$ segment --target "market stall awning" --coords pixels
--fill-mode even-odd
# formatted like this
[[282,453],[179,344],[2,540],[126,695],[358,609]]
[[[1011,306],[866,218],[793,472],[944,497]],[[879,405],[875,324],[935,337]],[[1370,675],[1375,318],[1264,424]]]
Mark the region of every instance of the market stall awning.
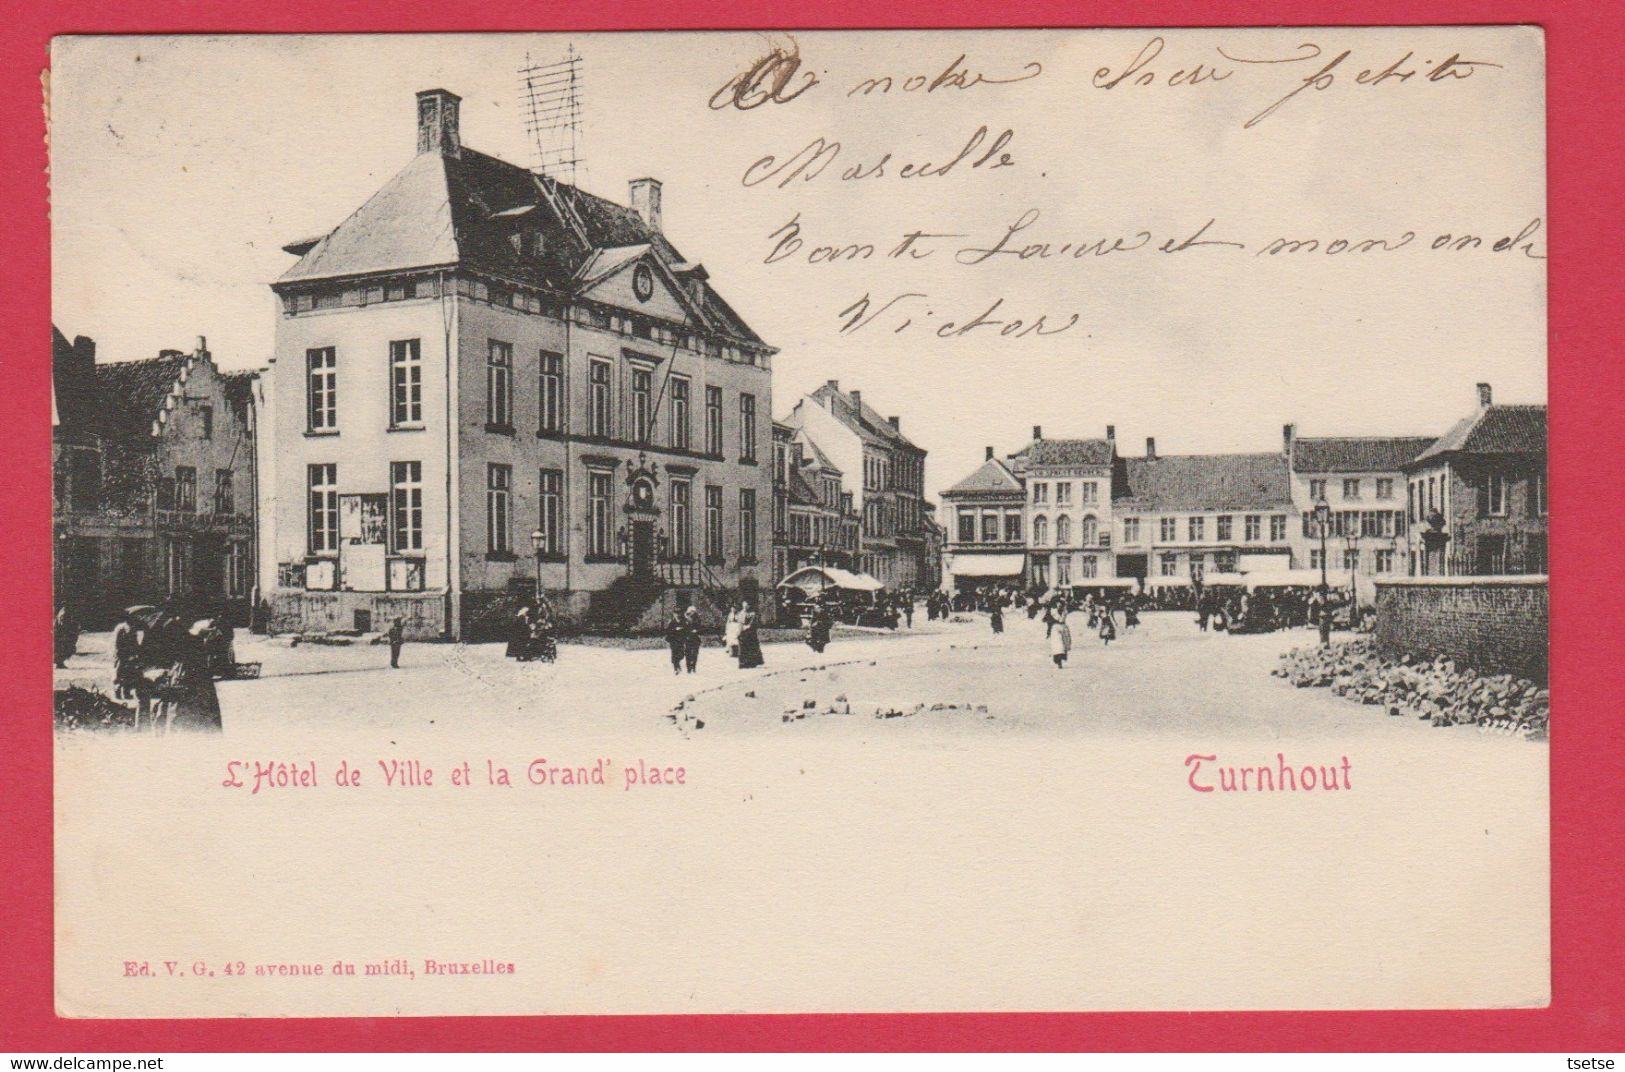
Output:
[[[1321,572],[1317,569],[1292,569],[1290,570],[1270,571],[1250,574],[1245,578],[1249,587],[1318,587],[1321,582]],[[1348,573],[1344,571],[1331,570],[1327,576],[1328,586],[1334,588],[1347,587]]]
[[1019,577],[1023,572],[1025,555],[1021,552],[1009,553],[973,553],[955,552],[946,571],[956,576],[973,577]]
[[1250,578],[1240,572],[1214,572],[1204,575],[1204,584],[1210,586],[1240,586],[1246,584]]
[[880,590],[885,586],[869,574],[856,573],[833,567],[809,566],[795,571],[781,581],[779,587],[795,587],[807,591],[817,591],[831,587],[857,591],[871,592]]

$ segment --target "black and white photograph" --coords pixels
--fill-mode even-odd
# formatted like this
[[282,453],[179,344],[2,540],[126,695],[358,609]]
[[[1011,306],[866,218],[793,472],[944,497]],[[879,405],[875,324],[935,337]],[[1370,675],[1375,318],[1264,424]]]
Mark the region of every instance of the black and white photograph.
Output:
[[1549,1000],[1545,47],[1537,27],[1386,28],[118,37],[58,37],[49,70],[58,1012],[85,1017],[1519,1007]]

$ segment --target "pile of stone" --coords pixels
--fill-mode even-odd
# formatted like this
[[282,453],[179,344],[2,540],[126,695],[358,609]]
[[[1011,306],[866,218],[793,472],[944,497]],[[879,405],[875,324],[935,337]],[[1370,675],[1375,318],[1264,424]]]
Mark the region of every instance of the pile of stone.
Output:
[[1333,693],[1365,704],[1383,706],[1390,716],[1419,718],[1437,726],[1475,725],[1484,730],[1513,734],[1532,739],[1545,739],[1549,725],[1550,691],[1530,680],[1507,674],[1486,675],[1442,656],[1426,662],[1407,655],[1394,659],[1377,652],[1372,642],[1363,638],[1327,647],[1310,646],[1283,653],[1280,664],[1272,673],[1299,687],[1329,687]]
[[[928,712],[969,712],[980,713],[991,719],[986,705],[943,703],[917,703],[903,708],[894,704],[856,701],[860,711],[870,713],[875,719],[887,719],[911,717]],[[802,700],[800,707],[786,707],[781,714],[781,722],[787,723],[802,720],[810,716],[854,715],[854,703],[844,695],[838,695],[826,706],[814,698]]]

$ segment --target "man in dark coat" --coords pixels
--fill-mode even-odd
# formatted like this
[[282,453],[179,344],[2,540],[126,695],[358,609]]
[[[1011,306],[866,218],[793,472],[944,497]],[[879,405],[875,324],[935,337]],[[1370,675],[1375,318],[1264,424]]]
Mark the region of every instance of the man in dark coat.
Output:
[[667,620],[665,631],[665,636],[668,646],[673,675],[681,674],[687,649],[687,627],[682,609],[674,608]]
[[404,642],[404,622],[400,616],[393,619],[389,629],[386,633],[386,638],[390,651],[390,668],[399,668],[399,658]]
[[700,614],[692,603],[684,612],[685,638],[685,667],[687,673],[692,674],[697,671],[697,663],[702,642]]

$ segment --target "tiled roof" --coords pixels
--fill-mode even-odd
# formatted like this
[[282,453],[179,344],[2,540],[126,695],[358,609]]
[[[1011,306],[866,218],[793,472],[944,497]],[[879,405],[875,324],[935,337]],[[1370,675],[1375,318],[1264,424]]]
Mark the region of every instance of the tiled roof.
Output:
[[1111,465],[1115,452],[1114,442],[1106,439],[1041,439],[1033,442],[1023,451],[1027,467],[1082,465]]
[[141,439],[151,434],[151,427],[188,360],[188,354],[166,349],[157,358],[96,364],[96,388],[102,410],[100,421],[102,434],[115,439]]
[[1261,454],[1225,454],[1158,456],[1155,460],[1140,457],[1124,458],[1127,498],[1114,497],[1114,510],[1137,509],[1153,512],[1264,509],[1291,505],[1290,479],[1284,454],[1278,453]]
[[1415,459],[1420,462],[1449,453],[1499,454],[1504,453],[1545,453],[1547,449],[1547,407],[1543,405],[1492,405],[1462,420]]
[[1298,437],[1292,441],[1292,467],[1295,472],[1322,473],[1397,471],[1427,448],[1434,441],[1433,437]]
[[1019,496],[1023,493],[1023,486],[1002,462],[995,458],[989,460],[968,476],[944,492],[944,496],[962,496],[982,494],[1007,493]]
[[900,446],[919,449],[866,401],[855,407],[850,395],[827,383],[813,392],[813,397],[825,401],[832,414],[868,441],[887,446]]
[[[287,283],[418,268],[459,265],[478,268],[561,293],[574,293],[584,281],[583,268],[594,279],[648,247],[669,271],[688,266],[682,255],[662,234],[647,227],[635,211],[562,183],[542,179],[523,168],[463,147],[457,156],[428,152],[419,154],[346,220],[310,247],[279,281]],[[702,325],[756,345],[765,345],[707,282],[698,307]],[[534,226],[543,238],[540,253],[522,257],[512,239],[521,226]]]

